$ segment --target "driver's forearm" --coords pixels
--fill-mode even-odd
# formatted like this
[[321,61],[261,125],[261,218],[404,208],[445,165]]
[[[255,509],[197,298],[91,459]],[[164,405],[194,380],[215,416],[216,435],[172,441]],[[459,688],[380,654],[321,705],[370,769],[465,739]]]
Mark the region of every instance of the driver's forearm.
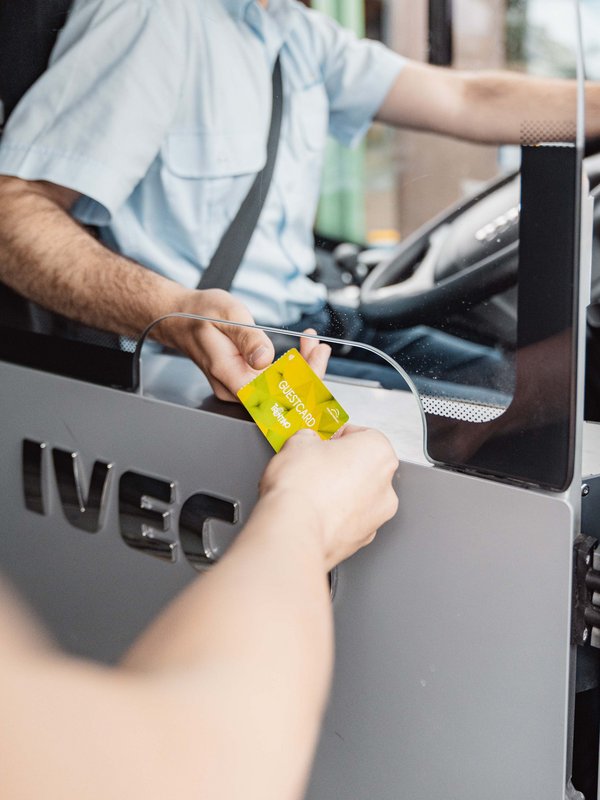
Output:
[[[485,143],[521,143],[527,135],[528,127],[544,125],[543,136],[549,140],[564,139],[573,140],[576,117],[576,81],[548,79],[516,74],[506,71],[462,71],[409,62],[399,74],[377,114],[379,120],[393,125],[441,133],[463,139]],[[587,136],[600,136],[600,83],[588,83],[586,95]]]
[[[531,143],[532,133],[539,137],[541,141],[573,141],[575,137],[575,127],[577,119],[577,86],[574,80],[549,79],[511,73],[507,71],[462,73],[464,85],[462,111],[459,115],[460,125],[460,135],[464,138],[483,142],[500,143]],[[600,136],[600,83],[587,83],[585,96],[586,110],[586,135],[590,137]]]
[[153,319],[176,308],[182,289],[176,284],[107,249],[74,221],[64,209],[52,199],[24,182],[3,179],[0,183],[0,280],[19,293],[51,310],[92,326],[124,335],[137,336]]

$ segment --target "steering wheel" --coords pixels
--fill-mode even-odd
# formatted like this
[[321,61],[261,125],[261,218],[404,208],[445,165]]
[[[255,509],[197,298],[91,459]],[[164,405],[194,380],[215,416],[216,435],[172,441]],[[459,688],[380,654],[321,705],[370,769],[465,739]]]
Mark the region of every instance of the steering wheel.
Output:
[[[397,247],[390,257],[376,267],[365,280],[360,291],[359,310],[369,324],[376,328],[407,327],[418,324],[438,325],[459,312],[464,312],[476,305],[516,285],[518,274],[518,236],[520,185],[518,173],[513,173],[491,183],[466,203],[461,202],[415,233]],[[600,139],[590,139],[586,144],[584,164],[590,187],[596,197],[600,195]],[[600,278],[598,257],[594,256],[592,301],[598,303],[600,299]],[[600,229],[600,204],[596,203],[594,226],[596,238]]]
[[515,285],[518,273],[519,178],[515,172],[500,180],[496,180],[465,204],[461,203],[416,232],[398,247],[390,257],[376,267],[364,281],[360,293],[359,310],[369,324],[377,328],[406,327],[418,324],[438,324],[459,309],[463,311]]

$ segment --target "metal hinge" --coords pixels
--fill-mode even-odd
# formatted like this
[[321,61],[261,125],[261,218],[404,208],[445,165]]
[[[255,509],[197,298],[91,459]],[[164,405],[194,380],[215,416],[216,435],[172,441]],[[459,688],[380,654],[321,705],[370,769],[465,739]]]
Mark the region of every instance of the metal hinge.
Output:
[[600,649],[600,551],[598,550],[599,540],[593,537],[581,534],[576,537],[574,544],[572,621],[571,644],[588,645]]

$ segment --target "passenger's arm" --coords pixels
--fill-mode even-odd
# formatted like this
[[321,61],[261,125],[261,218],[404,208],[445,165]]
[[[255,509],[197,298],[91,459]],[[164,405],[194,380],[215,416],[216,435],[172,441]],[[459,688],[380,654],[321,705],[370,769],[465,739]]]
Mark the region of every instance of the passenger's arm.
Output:
[[[89,325],[120,334],[137,337],[152,320],[173,311],[192,313],[210,317],[252,323],[253,319],[244,305],[222,290],[189,290],[107,249],[71,218],[69,211],[79,197],[74,191],[45,182],[31,182],[0,175],[0,280],[24,296],[54,311]],[[207,375],[216,394],[223,399],[234,399],[234,393],[271,362],[274,354],[272,344],[264,332],[247,328],[178,320],[165,323],[155,330],[155,338],[186,353]],[[305,339],[307,352],[318,370],[324,371],[328,348],[308,346]]]
[[323,442],[309,431],[292,438],[267,469],[261,485],[262,498],[230,551],[211,573],[196,580],[143,635],[118,669],[105,668],[66,658],[23,635],[5,603],[0,603],[0,706],[3,718],[0,724],[0,796],[32,800],[103,800],[107,798],[205,800],[298,800],[302,797],[327,693],[333,659],[332,618],[326,571],[370,540],[377,527],[394,514],[398,503],[390,483],[398,463],[386,439],[374,431],[354,430],[335,441]]
[[[442,133],[472,141],[492,143],[521,143],[524,131],[522,126],[541,122],[559,132],[576,122],[576,85],[574,81],[538,78],[501,71],[467,72],[408,62],[399,74],[377,114],[377,119],[393,125]],[[588,136],[600,136],[600,84],[587,84],[586,104]],[[567,136],[574,137],[574,130]]]

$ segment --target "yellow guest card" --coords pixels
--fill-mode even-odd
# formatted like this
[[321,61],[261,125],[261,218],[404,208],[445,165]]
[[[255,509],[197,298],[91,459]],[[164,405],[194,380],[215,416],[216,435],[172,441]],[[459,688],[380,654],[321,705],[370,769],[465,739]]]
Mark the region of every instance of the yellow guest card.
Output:
[[299,429],[308,428],[318,433],[321,438],[328,439],[348,421],[349,416],[296,349],[290,349],[252,381],[238,391],[238,397],[276,452],[280,450],[284,443]]

